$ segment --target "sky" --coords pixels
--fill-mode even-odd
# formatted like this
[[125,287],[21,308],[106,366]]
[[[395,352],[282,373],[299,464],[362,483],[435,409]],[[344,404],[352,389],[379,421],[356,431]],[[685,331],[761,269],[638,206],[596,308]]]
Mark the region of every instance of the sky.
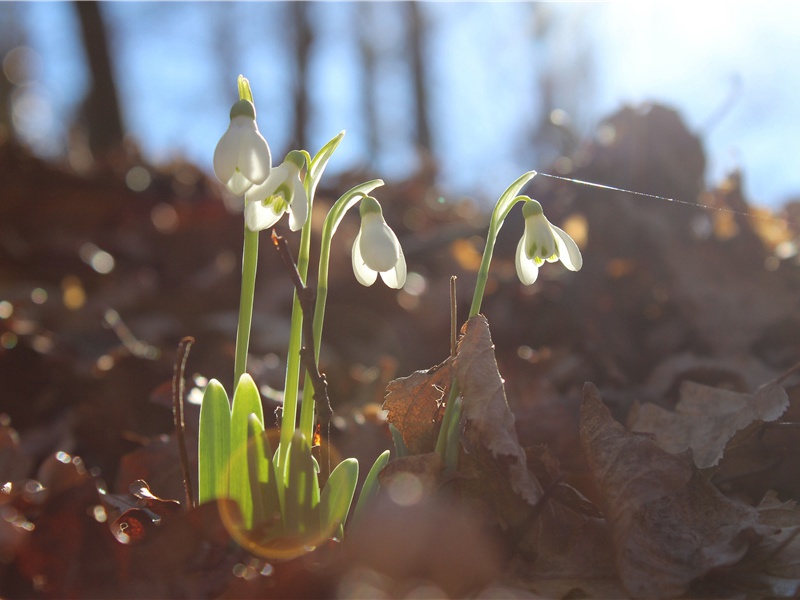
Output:
[[[433,148],[441,169],[441,186],[455,194],[492,198],[521,172],[542,167],[526,149],[540,101],[536,85],[547,71],[559,80],[558,99],[583,135],[591,135],[598,121],[625,105],[657,100],[679,110],[692,131],[701,133],[708,155],[707,180],[712,184],[736,167],[744,171],[746,192],[755,204],[775,206],[800,193],[800,169],[794,168],[800,121],[800,37],[794,31],[800,19],[798,2],[697,2],[524,3],[437,2],[420,5],[430,32],[426,46],[433,121]],[[285,154],[292,129],[288,90],[293,83],[282,17],[286,8],[278,3],[202,3],[116,2],[104,4],[126,126],[152,162],[182,155],[210,173],[212,150],[227,125],[229,105],[236,99],[236,76],[243,72],[251,81],[259,114],[259,126],[277,155]],[[403,41],[397,18],[402,5],[384,5],[380,11],[360,11],[356,3],[331,2],[312,5],[318,48],[311,64],[311,153],[344,128],[348,134],[328,167],[332,173],[373,161],[378,173],[388,179],[406,177],[417,165],[407,118],[414,105],[406,82],[408,66],[397,56]],[[12,13],[26,36],[18,42],[30,48],[33,81],[26,81],[15,97],[15,115],[27,141],[44,156],[59,150],[88,82],[77,22],[69,2],[0,3],[0,21]],[[370,156],[363,117],[364,101],[356,38],[365,34],[385,58],[373,93],[384,132],[377,157]],[[551,25],[542,38],[542,23]]]

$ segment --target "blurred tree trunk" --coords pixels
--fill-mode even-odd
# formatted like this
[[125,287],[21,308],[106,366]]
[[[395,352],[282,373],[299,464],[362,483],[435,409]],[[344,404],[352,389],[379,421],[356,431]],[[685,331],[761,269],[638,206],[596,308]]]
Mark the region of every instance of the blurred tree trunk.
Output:
[[374,12],[379,6],[370,2],[362,2],[358,4],[359,24],[359,45],[362,64],[362,83],[361,100],[363,104],[364,118],[367,140],[367,154],[374,163],[379,152],[378,122],[375,97],[377,60],[375,45],[373,37],[373,32],[370,25],[373,21]]
[[302,1],[290,2],[290,22],[294,23],[294,46],[296,66],[296,74],[294,92],[295,123],[292,148],[307,148],[309,140],[307,128],[309,113],[308,67],[311,47],[313,43],[314,34],[310,23],[309,10],[310,3]]
[[427,150],[431,150],[430,122],[428,107],[428,99],[427,74],[424,49],[426,35],[424,18],[420,11],[420,3],[416,1],[411,1],[404,4],[407,12],[408,41],[410,50],[416,120],[415,124],[416,140],[418,147]]
[[107,40],[106,29],[99,3],[94,1],[74,0],[73,5],[78,15],[82,33],[82,38],[91,75],[91,86],[85,101],[82,115],[87,132],[90,151],[96,157],[102,157],[122,142],[124,132],[117,90],[115,82]]

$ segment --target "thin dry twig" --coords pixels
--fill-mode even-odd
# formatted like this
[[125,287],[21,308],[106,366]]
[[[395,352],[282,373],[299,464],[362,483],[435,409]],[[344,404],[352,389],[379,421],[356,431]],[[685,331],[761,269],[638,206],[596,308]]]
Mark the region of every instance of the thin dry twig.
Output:
[[300,275],[285,238],[279,235],[273,229],[272,234],[272,241],[287,270],[294,285],[303,314],[303,341],[300,351],[300,359],[309,376],[314,392],[313,397],[318,426],[321,432],[320,457],[320,483],[326,481],[331,469],[330,460],[330,424],[333,414],[327,390],[327,382],[325,376],[319,371],[315,355],[314,344],[313,319],[316,299],[314,290],[304,284]]
[[194,508],[194,497],[191,479],[189,461],[185,438],[184,401],[184,375],[190,347],[195,341],[193,337],[187,336],[180,341],[174,368],[172,385],[173,413],[174,426],[180,454],[186,497],[186,508]]

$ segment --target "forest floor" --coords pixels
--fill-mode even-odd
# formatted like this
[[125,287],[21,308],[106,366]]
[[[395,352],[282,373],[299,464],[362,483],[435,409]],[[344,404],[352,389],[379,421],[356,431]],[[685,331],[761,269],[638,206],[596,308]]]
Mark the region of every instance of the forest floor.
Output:
[[[345,219],[333,245],[328,311],[321,362],[336,417],[331,441],[341,456],[359,458],[363,477],[377,455],[393,446],[386,419],[400,429],[413,456],[392,463],[381,481],[410,472],[422,485],[419,497],[403,504],[387,497],[341,543],[331,541],[288,563],[250,555],[232,543],[215,503],[186,510],[170,393],[176,349],[184,335],[195,339],[187,364],[186,435],[196,461],[198,390],[212,376],[230,388],[239,290],[242,217],[229,210],[218,186],[189,164],[144,165],[129,151],[81,174],[42,162],[12,144],[0,145],[0,414],[0,514],[0,597],[236,598],[291,597],[793,597],[800,586],[800,459],[800,376],[800,265],[797,255],[800,204],[772,213],[752,207],[742,192],[742,174],[733,174],[713,190],[703,189],[705,159],[701,143],[669,108],[654,106],[650,110],[624,109],[607,120],[615,135],[606,144],[586,143],[572,159],[570,178],[682,200],[677,203],[537,176],[527,190],[581,246],[585,265],[577,274],[548,264],[532,287],[517,281],[513,257],[523,218],[512,212],[499,238],[481,317],[464,324],[489,217],[473,200],[448,198],[432,184],[436,167],[427,164],[414,178],[377,190],[386,218],[401,239],[411,276],[404,290],[360,287],[351,273],[349,248],[359,223]],[[265,415],[274,415],[283,378],[293,288],[270,244],[262,242],[249,370],[265,392]],[[442,388],[459,376],[465,405],[459,472],[445,478],[431,446],[441,417]],[[313,217],[318,236],[326,205],[370,174],[352,173],[323,181]],[[457,356],[450,357],[450,276],[457,275],[460,340]]]

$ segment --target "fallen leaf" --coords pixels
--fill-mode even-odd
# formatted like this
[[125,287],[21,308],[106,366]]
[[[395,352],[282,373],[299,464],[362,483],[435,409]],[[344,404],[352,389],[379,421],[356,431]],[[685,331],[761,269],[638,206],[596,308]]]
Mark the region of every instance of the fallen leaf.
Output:
[[460,392],[463,399],[463,418],[465,422],[465,438],[473,453],[478,447],[487,450],[501,472],[506,472],[508,481],[514,492],[532,506],[542,498],[543,492],[540,484],[528,469],[525,452],[520,444],[515,428],[515,418],[507,403],[503,380],[499,374],[487,319],[482,315],[476,315],[465,324],[455,360],[455,369]]
[[680,454],[688,449],[692,449],[692,458],[696,466],[702,469],[717,465],[722,457],[728,442],[740,431],[757,421],[768,422],[778,419],[785,411],[789,404],[788,397],[783,387],[776,383],[771,383],[761,387],[753,394],[746,394],[685,381],[680,388],[680,399],[673,412],[651,403],[645,404],[633,411],[629,423],[631,431],[653,433],[658,446],[672,454]]
[[734,566],[720,571],[715,578],[732,591],[740,592],[744,590],[752,597],[788,598],[795,597],[800,587],[800,512],[795,501],[781,502],[774,492],[769,492],[757,507],[759,522],[758,532],[764,537],[753,545],[745,557]]
[[411,454],[426,454],[434,450],[444,409],[444,394],[453,382],[453,360],[449,358],[442,363],[425,371],[416,371],[409,376],[393,380],[387,386],[383,409],[387,411],[387,421],[399,430]]
[[587,383],[584,388],[580,432],[585,455],[602,498],[607,519],[610,525],[618,572],[625,588],[634,597],[676,597],[686,592],[692,582],[714,569],[735,564],[745,555],[757,521],[755,509],[728,499],[706,480],[687,457],[670,454],[658,446],[651,435],[631,432],[613,419],[593,384]]

